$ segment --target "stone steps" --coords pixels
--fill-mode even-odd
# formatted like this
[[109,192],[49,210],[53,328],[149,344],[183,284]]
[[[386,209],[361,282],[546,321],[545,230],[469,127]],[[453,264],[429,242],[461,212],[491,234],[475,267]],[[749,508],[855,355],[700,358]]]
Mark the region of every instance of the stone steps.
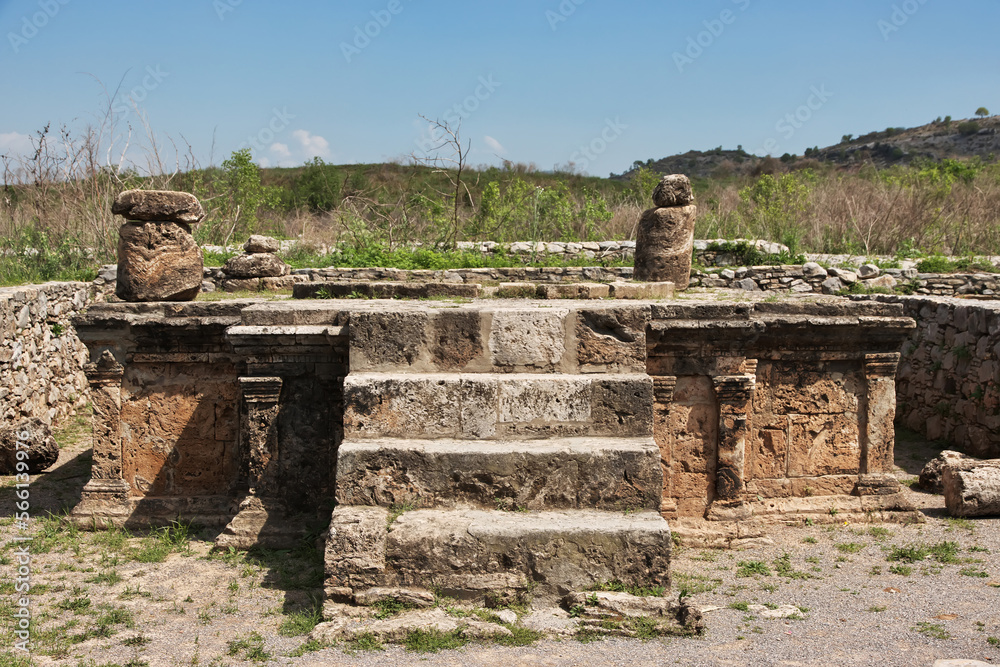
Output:
[[410,373],[397,375],[369,373],[347,376],[344,383],[344,433],[346,439],[385,438],[521,439],[564,437],[644,437],[652,435],[652,381],[648,376],[637,374],[492,374]]
[[442,594],[465,599],[539,597],[561,596],[599,582],[619,581],[627,585],[669,587],[668,569],[671,537],[667,524],[655,510],[629,513],[582,510],[526,513],[478,510],[418,510],[403,513],[394,519],[385,508],[340,507],[334,511],[326,548],[327,598],[344,600],[373,587],[433,589]]
[[452,508],[469,505],[476,507],[539,510],[543,509],[594,508],[605,510],[659,509],[662,482],[659,450],[651,437],[629,438],[556,438],[544,440],[498,441],[383,439],[344,441],[339,448],[337,469],[338,479],[336,498],[339,505],[365,505]]

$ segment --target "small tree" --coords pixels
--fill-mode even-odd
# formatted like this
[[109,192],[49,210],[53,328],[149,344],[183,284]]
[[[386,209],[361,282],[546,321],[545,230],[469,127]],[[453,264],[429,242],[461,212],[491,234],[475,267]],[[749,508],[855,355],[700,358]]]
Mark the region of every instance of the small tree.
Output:
[[[451,191],[439,194],[453,197],[453,203],[451,219],[451,226],[444,235],[444,239],[451,247],[455,247],[460,226],[459,213],[463,190],[470,203],[474,200],[466,183],[462,181],[463,173],[468,168],[467,159],[471,146],[471,141],[463,143],[460,134],[461,122],[454,128],[446,121],[436,119],[432,120],[420,114],[419,117],[428,123],[433,144],[425,155],[411,154],[411,159],[416,163],[434,167],[436,172],[444,174],[448,179]],[[442,150],[446,151],[445,155],[440,154]]]
[[245,148],[234,152],[222,164],[223,171],[222,180],[225,191],[220,200],[220,216],[230,222],[229,229],[223,240],[223,245],[227,245],[238,230],[238,238],[256,232],[259,210],[265,206],[274,206],[278,200],[276,189],[262,186],[259,169],[253,161],[250,148]]
[[975,114],[979,117],[984,118],[990,115],[989,110],[985,107],[981,107],[976,110]]

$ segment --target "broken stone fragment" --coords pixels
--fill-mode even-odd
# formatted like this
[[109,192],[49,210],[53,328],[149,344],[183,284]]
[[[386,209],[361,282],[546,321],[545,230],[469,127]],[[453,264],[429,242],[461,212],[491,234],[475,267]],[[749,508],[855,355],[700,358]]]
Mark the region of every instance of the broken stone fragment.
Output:
[[119,193],[112,206],[112,214],[121,215],[131,221],[175,222],[189,225],[199,223],[205,216],[205,211],[196,197],[190,193],[171,191],[149,190],[130,190]]
[[280,249],[280,243],[276,238],[260,235],[251,235],[248,240],[243,246],[246,253],[250,254],[277,253]]
[[[587,621],[620,621],[630,619],[650,619],[655,623],[658,631],[663,634],[701,634],[705,627],[702,612],[697,608],[659,596],[637,596],[623,592],[600,591],[596,592],[575,592],[565,596],[562,605],[573,613],[587,625]],[[626,626],[622,634],[629,634]]]
[[942,478],[944,468],[949,465],[971,461],[975,461],[958,452],[950,450],[944,450],[936,457],[927,463],[920,472],[918,484],[919,488],[930,493],[942,493],[943,489],[943,482]]
[[[0,429],[0,474],[12,475],[18,472],[37,474],[51,467],[58,460],[59,448],[52,434],[50,427],[39,419],[25,420],[14,426],[7,426]],[[27,471],[17,471],[18,450],[28,452]],[[22,446],[18,447],[19,442]]]
[[201,287],[203,276],[203,257],[200,249],[185,225],[172,222],[128,222],[119,229],[118,257],[116,295],[123,300],[131,302],[189,301],[195,298]]
[[693,194],[690,182],[686,175],[675,174],[664,176],[654,190],[653,195],[654,204],[658,207],[672,207],[687,206],[693,203]]
[[236,256],[229,259],[222,268],[223,272],[232,277],[239,278],[255,278],[284,276],[289,274],[291,267],[285,263],[276,255],[272,253],[258,253],[256,254],[245,254]]
[[697,208],[692,205],[680,207],[649,209],[643,213],[638,226],[634,265],[634,279],[640,281],[661,282],[666,281],[673,282],[677,289],[685,289],[690,281],[694,226]]

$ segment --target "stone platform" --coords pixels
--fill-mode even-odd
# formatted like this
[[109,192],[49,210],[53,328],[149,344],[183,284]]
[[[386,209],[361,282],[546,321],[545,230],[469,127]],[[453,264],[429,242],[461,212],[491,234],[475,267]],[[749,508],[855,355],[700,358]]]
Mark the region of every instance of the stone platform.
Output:
[[145,525],[181,518],[222,528],[218,546],[288,548],[318,526],[325,527],[328,601],[364,604],[370,590],[441,591],[463,598],[559,596],[610,580],[638,586],[668,586],[672,528],[688,541],[731,546],[763,536],[766,523],[828,517],[836,505],[838,520],[913,517],[892,475],[894,376],[900,344],[914,324],[898,305],[809,298],[778,302],[541,300],[491,299],[461,303],[366,300],[249,301],[95,305],[76,324],[93,360],[88,369],[96,415],[93,477],[72,517],[82,524]]

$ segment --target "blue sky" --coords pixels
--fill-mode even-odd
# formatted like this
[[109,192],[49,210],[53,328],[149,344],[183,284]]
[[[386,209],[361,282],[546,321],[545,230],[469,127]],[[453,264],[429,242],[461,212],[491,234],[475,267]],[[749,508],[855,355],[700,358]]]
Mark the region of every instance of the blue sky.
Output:
[[837,143],[843,134],[922,124],[939,116],[970,117],[980,105],[1000,113],[1000,4],[993,0],[738,0],[610,2],[606,0],[379,0],[265,3],[260,0],[101,0],[0,0],[0,154],[29,151],[28,137],[47,123],[79,132],[88,125],[99,126],[112,108],[114,150],[121,150],[131,125],[130,158],[139,164],[146,145],[141,121],[144,117],[168,159],[188,142],[200,165],[217,164],[240,146],[251,146],[260,164],[295,166],[316,155],[332,163],[377,162],[403,158],[428,146],[428,130],[417,114],[461,122],[461,135],[472,142],[471,164],[486,164],[508,159],[547,169],[573,162],[578,170],[601,176],[627,169],[634,161],[720,146],[776,155]]

